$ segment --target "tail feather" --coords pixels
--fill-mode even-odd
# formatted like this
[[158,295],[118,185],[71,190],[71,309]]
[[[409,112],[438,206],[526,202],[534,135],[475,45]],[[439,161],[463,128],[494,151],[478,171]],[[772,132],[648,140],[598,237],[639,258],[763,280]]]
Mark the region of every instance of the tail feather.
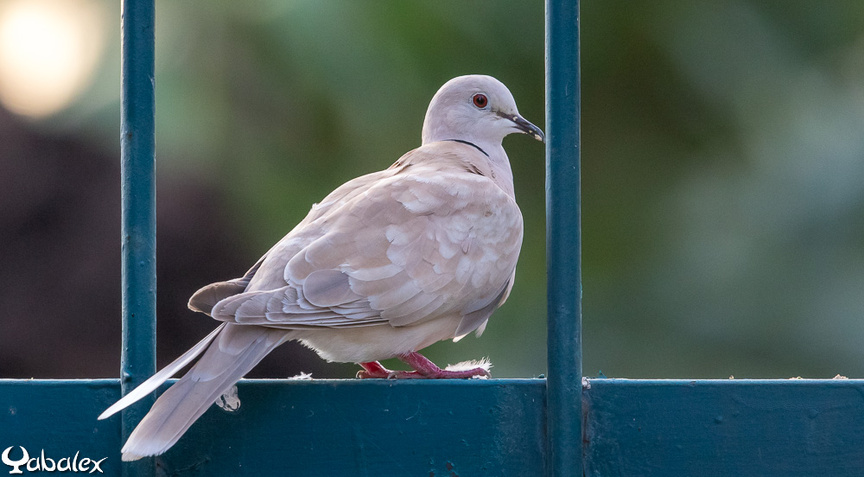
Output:
[[271,351],[290,337],[288,331],[261,327],[225,324],[223,329],[192,369],[159,397],[149,412],[132,433],[121,451],[123,461],[136,460],[145,456],[158,455],[168,450],[211,405],[238,380],[256,365]]
[[193,360],[204,351],[225,325],[223,324],[218,327],[193,347],[174,361],[148,379],[144,382],[104,411],[98,418],[100,420],[105,419],[122,410],[153,392],[161,385]]

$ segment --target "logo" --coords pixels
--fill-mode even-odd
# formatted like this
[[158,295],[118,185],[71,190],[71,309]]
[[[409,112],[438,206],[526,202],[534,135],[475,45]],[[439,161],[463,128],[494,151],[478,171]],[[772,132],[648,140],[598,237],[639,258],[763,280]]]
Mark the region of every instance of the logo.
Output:
[[79,456],[80,452],[76,452],[74,456],[61,458],[57,460],[46,457],[43,448],[39,456],[31,458],[29,453],[23,446],[17,446],[21,449],[22,455],[21,459],[13,460],[10,456],[12,449],[16,446],[10,446],[4,450],[0,456],[2,463],[12,468],[9,474],[23,474],[25,469],[28,472],[52,472],[56,471],[65,472],[87,473],[92,474],[95,472],[102,473],[101,465],[108,457],[96,460],[85,457],[79,460]]

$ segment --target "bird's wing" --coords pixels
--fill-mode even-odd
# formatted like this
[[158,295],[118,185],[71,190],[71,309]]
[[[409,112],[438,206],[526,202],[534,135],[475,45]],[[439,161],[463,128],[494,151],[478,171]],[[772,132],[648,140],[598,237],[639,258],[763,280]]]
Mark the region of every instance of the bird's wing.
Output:
[[209,315],[216,303],[228,297],[244,292],[253,277],[267,256],[265,253],[246,273],[243,277],[226,281],[213,283],[203,287],[194,293],[190,298],[187,306],[190,310],[201,312]]
[[481,325],[501,302],[515,267],[522,238],[522,217],[514,200],[476,167],[472,168],[466,159],[480,154],[468,146],[455,143],[417,149],[400,159],[401,163],[357,190],[342,193],[324,212],[304,222],[270,251],[245,292],[224,299],[214,306],[212,316],[218,320],[288,329],[304,329],[320,327],[352,327],[385,324],[404,326],[453,312],[472,317],[459,329],[466,333]]
[[344,184],[329,194],[319,203],[314,204],[305,218],[283,239],[275,245],[266,253],[240,278],[209,284],[196,291],[190,298],[188,306],[191,310],[200,312],[210,315],[213,308],[218,302],[230,297],[247,291],[248,286],[264,262],[273,250],[278,250],[281,256],[292,256],[309,241],[308,233],[302,233],[306,228],[307,224],[314,221],[362,191],[372,183],[387,175],[388,171],[381,171],[356,178]]

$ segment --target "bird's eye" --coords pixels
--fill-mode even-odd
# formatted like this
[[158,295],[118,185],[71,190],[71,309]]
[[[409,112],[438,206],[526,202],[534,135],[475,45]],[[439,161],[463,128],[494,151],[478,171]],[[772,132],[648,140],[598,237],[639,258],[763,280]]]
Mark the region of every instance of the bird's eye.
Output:
[[488,103],[488,99],[487,99],[486,95],[480,93],[473,95],[473,103],[476,107],[481,108],[481,109],[486,107]]

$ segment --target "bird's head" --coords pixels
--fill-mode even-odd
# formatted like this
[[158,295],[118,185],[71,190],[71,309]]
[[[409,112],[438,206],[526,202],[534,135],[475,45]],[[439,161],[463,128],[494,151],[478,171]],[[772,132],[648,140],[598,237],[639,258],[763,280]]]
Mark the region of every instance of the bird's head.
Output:
[[444,140],[461,140],[480,145],[500,145],[504,137],[512,133],[522,133],[532,135],[536,140],[544,141],[545,137],[542,131],[519,114],[513,96],[504,84],[491,76],[479,75],[468,75],[454,78],[443,85],[434,96],[429,105],[424,122],[422,133],[423,144]]

